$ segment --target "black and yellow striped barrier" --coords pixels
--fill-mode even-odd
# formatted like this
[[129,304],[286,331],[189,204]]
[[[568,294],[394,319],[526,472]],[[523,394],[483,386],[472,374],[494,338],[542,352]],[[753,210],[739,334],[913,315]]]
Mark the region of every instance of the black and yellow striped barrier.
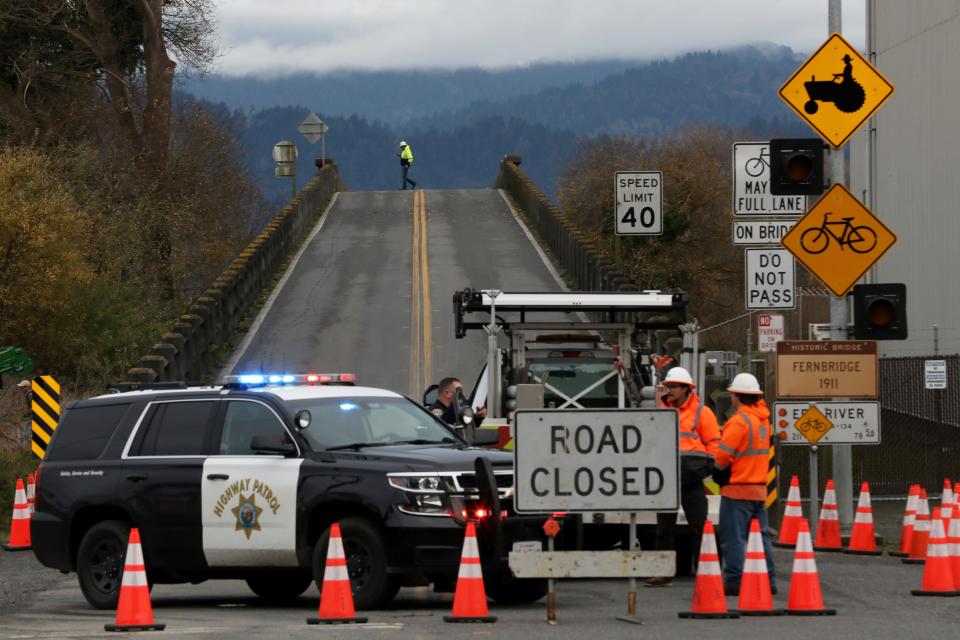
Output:
[[58,424],[61,411],[60,400],[60,384],[56,377],[47,375],[33,377],[31,389],[32,429],[32,438],[31,449],[36,457],[43,460],[48,445]]
[[768,510],[775,504],[778,498],[778,473],[776,455],[776,447],[772,438],[769,450],[768,463],[767,488],[767,494],[764,507]]

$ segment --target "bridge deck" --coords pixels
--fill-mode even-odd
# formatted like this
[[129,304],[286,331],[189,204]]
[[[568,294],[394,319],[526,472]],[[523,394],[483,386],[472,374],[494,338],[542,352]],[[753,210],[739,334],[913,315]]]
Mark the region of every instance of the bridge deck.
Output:
[[329,371],[356,372],[360,384],[387,388],[419,398],[424,388],[445,375],[458,375],[468,388],[485,360],[486,339],[480,333],[460,341],[454,338],[451,298],[454,291],[464,288],[503,288],[515,291],[556,291],[560,288],[497,190],[342,192],[277,293],[235,355],[234,373],[253,371]]

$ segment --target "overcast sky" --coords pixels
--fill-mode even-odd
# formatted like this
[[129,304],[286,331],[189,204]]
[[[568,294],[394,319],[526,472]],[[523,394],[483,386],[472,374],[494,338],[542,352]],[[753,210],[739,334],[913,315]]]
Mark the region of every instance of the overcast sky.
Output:
[[[502,68],[547,61],[566,61],[612,58],[646,60],[695,50],[714,49],[765,41],[786,45],[798,51],[813,52],[826,38],[828,0],[489,0],[216,0],[222,54],[215,71],[226,75],[272,75],[297,71],[328,71],[334,69],[387,69],[483,67]],[[864,44],[864,0],[845,0],[843,15],[844,35],[861,50]]]

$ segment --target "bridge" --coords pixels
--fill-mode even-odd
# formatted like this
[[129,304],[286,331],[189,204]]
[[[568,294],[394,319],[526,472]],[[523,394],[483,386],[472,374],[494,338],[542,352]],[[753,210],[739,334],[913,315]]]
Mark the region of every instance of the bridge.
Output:
[[361,384],[388,388],[418,398],[428,385],[449,374],[470,379],[484,362],[485,340],[455,340],[451,304],[452,292],[465,288],[502,288],[518,291],[559,291],[566,281],[575,288],[590,290],[635,290],[521,171],[519,157],[507,155],[501,163],[493,188],[481,190],[438,190],[345,192],[334,164],[327,162],[312,180],[163,335],[128,373],[131,382],[202,380],[218,373],[323,371],[356,373]]

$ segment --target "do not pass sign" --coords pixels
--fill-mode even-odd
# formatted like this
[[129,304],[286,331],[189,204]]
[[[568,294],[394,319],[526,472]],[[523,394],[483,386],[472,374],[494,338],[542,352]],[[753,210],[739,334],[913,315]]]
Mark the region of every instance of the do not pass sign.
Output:
[[745,270],[746,282],[745,286],[746,300],[746,308],[750,310],[775,309],[795,309],[795,261],[790,252],[784,249],[746,249],[745,254],[746,266]]
[[676,510],[679,502],[679,469],[677,412],[672,410],[613,409],[609,410],[521,410],[516,413],[514,443],[515,467],[515,508],[521,512],[543,512]]

